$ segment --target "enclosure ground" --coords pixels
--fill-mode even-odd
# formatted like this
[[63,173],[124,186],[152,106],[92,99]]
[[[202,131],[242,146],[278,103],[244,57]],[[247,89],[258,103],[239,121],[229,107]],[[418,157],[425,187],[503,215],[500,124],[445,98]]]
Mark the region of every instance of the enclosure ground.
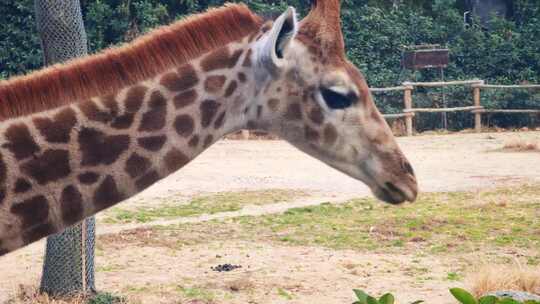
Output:
[[[461,286],[468,270],[484,262],[508,264],[536,265],[540,264],[540,183],[540,152],[503,152],[499,150],[506,142],[520,138],[527,141],[540,141],[540,132],[521,133],[465,134],[400,138],[399,142],[415,168],[422,191],[446,193],[423,193],[417,203],[398,207],[388,206],[369,198],[369,192],[363,185],[306,156],[280,141],[221,141],[184,169],[140,195],[99,216],[96,266],[98,288],[125,296],[132,303],[351,303],[351,288],[363,288],[373,293],[394,292],[403,304],[410,300],[429,299],[436,303],[452,303],[447,293],[448,287]],[[0,302],[11,298],[20,285],[38,285],[44,242],[39,242],[0,259]],[[213,272],[210,267],[226,263],[243,266],[230,272]]]

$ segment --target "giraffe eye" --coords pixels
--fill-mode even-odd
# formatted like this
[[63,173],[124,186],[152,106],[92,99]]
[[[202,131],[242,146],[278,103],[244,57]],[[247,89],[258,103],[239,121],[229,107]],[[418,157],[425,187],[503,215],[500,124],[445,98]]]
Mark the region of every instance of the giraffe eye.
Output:
[[343,94],[327,88],[321,88],[321,94],[325,102],[329,108],[334,109],[343,109],[348,107],[351,106],[353,100],[350,95],[345,95]]

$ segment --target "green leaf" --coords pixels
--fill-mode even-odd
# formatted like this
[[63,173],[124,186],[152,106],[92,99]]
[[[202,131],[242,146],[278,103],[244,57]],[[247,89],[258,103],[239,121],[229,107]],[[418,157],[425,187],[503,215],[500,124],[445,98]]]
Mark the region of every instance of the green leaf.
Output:
[[367,304],[379,304],[379,302],[374,297],[368,296],[366,300]]
[[362,290],[357,289],[353,289],[353,291],[355,294],[358,300],[359,304],[367,304],[367,300],[368,294],[366,293]]
[[479,304],[493,304],[497,303],[498,298],[497,297],[492,295],[488,295],[488,296],[481,297],[478,301]]
[[453,288],[449,290],[451,291],[450,292],[460,303],[465,304],[477,304],[477,302],[473,296],[470,293],[463,289],[459,288]]
[[511,298],[504,298],[500,299],[497,303],[498,304],[521,304],[521,303]]
[[394,304],[395,300],[394,296],[392,294],[388,293],[387,293],[380,297],[379,302],[381,304]]
[[422,300],[417,300],[411,303],[412,304],[418,304],[423,303],[426,301]]

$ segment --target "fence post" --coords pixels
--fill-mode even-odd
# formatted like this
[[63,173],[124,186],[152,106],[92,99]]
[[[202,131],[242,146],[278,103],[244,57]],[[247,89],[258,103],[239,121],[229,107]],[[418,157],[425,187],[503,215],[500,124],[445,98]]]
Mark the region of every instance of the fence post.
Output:
[[[473,98],[474,106],[480,107],[481,106],[480,99],[480,86],[478,85],[473,85]],[[479,110],[475,110],[477,111],[474,111],[475,119],[475,131],[476,133],[480,133],[482,129],[481,120],[481,113]]]
[[[408,110],[412,109],[412,93],[413,87],[404,83],[405,88],[404,91],[404,110]],[[411,112],[406,112],[405,120],[407,136],[412,136],[413,134],[413,123],[412,119],[413,117],[413,113]]]

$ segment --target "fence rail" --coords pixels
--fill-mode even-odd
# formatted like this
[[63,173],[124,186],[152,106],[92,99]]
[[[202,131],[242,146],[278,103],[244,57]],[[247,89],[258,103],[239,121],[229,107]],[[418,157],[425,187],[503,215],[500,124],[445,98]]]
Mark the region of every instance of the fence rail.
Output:
[[[402,113],[388,114],[382,115],[386,118],[391,119],[404,118],[406,127],[407,136],[412,136],[414,131],[413,126],[413,118],[415,113],[441,113],[463,111],[469,111],[475,116],[475,131],[480,132],[482,128],[482,114],[501,113],[517,113],[540,114],[540,109],[485,109],[481,103],[481,89],[540,89],[540,84],[506,85],[502,85],[486,84],[484,80],[475,79],[471,80],[465,80],[441,82],[403,82],[401,86],[390,87],[386,88],[371,88],[370,91],[374,93],[393,91],[403,91],[403,96],[404,108]],[[455,85],[469,85],[472,89],[473,101],[473,105],[467,106],[448,108],[414,108],[412,93],[415,87],[445,87]]]

